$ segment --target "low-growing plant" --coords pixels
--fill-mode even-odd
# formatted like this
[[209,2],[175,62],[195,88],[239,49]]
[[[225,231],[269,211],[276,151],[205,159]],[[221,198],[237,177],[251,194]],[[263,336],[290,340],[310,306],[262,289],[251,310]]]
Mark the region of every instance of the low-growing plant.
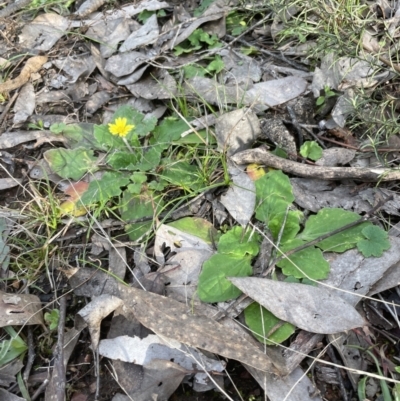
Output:
[[205,47],[209,49],[213,49],[222,46],[222,43],[218,39],[218,37],[214,34],[211,35],[200,28],[194,30],[190,36],[184,41],[178,45],[174,49],[174,55],[178,56],[185,53],[191,53]]
[[[258,221],[264,224],[271,234],[278,249],[275,254],[277,266],[290,281],[302,281],[306,284],[327,278],[330,268],[329,264],[323,256],[323,252],[342,252],[355,247],[366,257],[374,256],[378,257],[390,247],[387,232],[363,219],[356,213],[337,208],[323,208],[316,214],[306,219],[302,213],[294,208],[294,196],[289,178],[282,171],[271,171],[264,175],[257,171],[258,178],[255,182],[256,192],[256,205],[255,216]],[[199,279],[198,290],[199,298],[205,302],[218,302],[227,301],[237,297],[242,293],[226,277],[252,276],[251,260],[259,253],[260,236],[251,230],[240,227],[234,227],[221,236],[217,245],[217,253],[204,263]],[[257,338],[269,344],[270,340],[278,344],[288,338],[294,331],[295,327],[278,319],[272,314],[257,303],[252,303],[244,312],[247,325]],[[359,224],[330,236],[330,233],[358,220]],[[321,238],[319,242],[306,245]]]
[[22,338],[15,330],[12,326],[7,326],[2,328],[8,335],[10,339],[5,339],[0,342],[0,367],[5,365],[10,362],[16,358],[21,357],[24,355],[28,348],[27,344]]
[[[97,213],[107,207],[113,207],[118,210],[122,220],[129,223],[126,228],[131,240],[137,240],[150,230],[160,213],[209,188],[227,183],[217,181],[214,172],[221,159],[220,155],[210,153],[209,146],[215,139],[204,130],[195,132],[184,137],[180,135],[190,128],[186,122],[173,117],[165,118],[158,126],[155,118],[146,118],[142,114],[128,106],[123,106],[117,110],[110,124],[96,125],[87,123],[66,125],[58,124],[51,126],[52,133],[64,135],[70,148],[57,148],[46,151],[43,155],[52,170],[63,178],[75,180],[66,191],[70,198],[60,206],[62,211],[76,215],[83,215],[91,208]],[[90,182],[82,181],[85,176]],[[172,197],[168,193],[175,193]]]

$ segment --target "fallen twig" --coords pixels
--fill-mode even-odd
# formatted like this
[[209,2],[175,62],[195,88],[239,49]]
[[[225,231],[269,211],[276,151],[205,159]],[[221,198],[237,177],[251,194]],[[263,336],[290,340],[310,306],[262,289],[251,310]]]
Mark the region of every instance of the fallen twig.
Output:
[[256,149],[248,150],[240,152],[231,157],[232,161],[240,165],[254,163],[261,164],[272,167],[297,176],[327,180],[353,179],[372,182],[400,180],[400,170],[385,168],[366,168],[344,167],[338,167],[312,166],[285,159],[274,155],[265,148],[261,147]]

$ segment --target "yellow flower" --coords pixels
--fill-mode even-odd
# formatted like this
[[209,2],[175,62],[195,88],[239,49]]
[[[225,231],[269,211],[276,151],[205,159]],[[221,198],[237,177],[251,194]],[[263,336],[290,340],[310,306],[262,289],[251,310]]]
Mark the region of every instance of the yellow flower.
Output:
[[121,137],[125,137],[131,130],[135,128],[135,125],[127,125],[127,119],[125,118],[120,117],[115,120],[114,124],[108,124],[109,130],[111,134],[120,136]]

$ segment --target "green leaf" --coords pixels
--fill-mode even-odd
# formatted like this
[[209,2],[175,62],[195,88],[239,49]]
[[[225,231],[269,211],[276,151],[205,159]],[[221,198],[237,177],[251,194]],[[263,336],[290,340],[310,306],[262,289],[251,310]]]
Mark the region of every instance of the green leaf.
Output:
[[225,277],[241,277],[250,276],[252,273],[252,267],[250,263],[250,257],[236,257],[232,255],[220,254],[214,255],[204,263],[202,271],[199,277],[198,290],[199,297],[202,301],[211,303],[216,302],[223,302],[238,297],[242,292],[229,281]]
[[[127,124],[132,124],[136,127],[132,130],[132,134],[139,137],[147,135],[149,132],[153,131],[157,123],[157,119],[155,117],[147,118],[141,113],[129,106],[130,105],[125,105],[118,108],[113,116],[112,121],[114,121],[118,118],[127,118]],[[127,137],[127,138],[131,144],[129,137],[131,134],[130,134]]]
[[[284,228],[281,240],[282,243],[294,238],[297,234],[300,229],[299,221],[300,222],[303,216],[302,212],[289,210],[287,214]],[[282,214],[273,218],[269,221],[268,226],[274,238],[278,238],[284,219],[284,215]]]
[[315,161],[321,158],[322,156],[323,150],[316,141],[307,141],[301,146],[300,151],[300,153],[303,157],[308,158]]
[[160,175],[160,178],[166,181],[170,184],[181,188],[185,190],[190,192],[195,191],[202,188],[203,181],[202,181],[200,172],[197,166],[190,165],[188,162],[184,161],[173,162],[168,159],[164,159],[162,165],[164,169]]
[[136,166],[139,162],[141,156],[140,152],[136,153],[133,153],[121,151],[114,151],[108,155],[106,161],[109,166],[117,170],[125,169],[128,170],[135,170]]
[[49,328],[51,331],[58,327],[59,315],[59,310],[57,309],[53,309],[50,313],[48,312],[47,311],[44,315],[44,319],[49,326]]
[[203,0],[200,5],[200,6],[195,9],[194,10],[194,17],[199,17],[209,6],[215,2],[215,0]]
[[199,144],[204,145],[205,143],[209,145],[213,145],[217,144],[215,136],[213,136],[210,132],[210,131],[204,129],[196,132],[193,132],[180,138],[175,142],[178,144],[192,144],[196,145]]
[[316,101],[316,105],[319,106],[323,105],[325,102],[325,97],[323,96],[319,96],[321,97],[318,97]]
[[72,149],[56,148],[58,149],[50,149],[44,153],[44,157],[53,172],[59,175],[63,178],[69,178],[74,180],[78,180],[83,177],[86,173],[95,171],[98,169],[96,165],[97,159],[93,154],[93,151],[82,148]]
[[184,75],[186,79],[189,79],[197,76],[202,77],[203,77],[207,74],[207,70],[203,67],[196,64],[190,64],[183,67]]
[[280,171],[272,171],[255,181],[256,191],[256,218],[261,221],[267,224],[274,238],[277,239],[286,217],[286,223],[283,232],[282,241],[285,241],[295,236],[300,229],[299,223],[302,215],[301,213],[288,210],[294,200],[294,196],[292,192],[292,187],[289,178]]
[[126,150],[127,146],[123,140],[120,136],[112,135],[109,130],[107,125],[94,125],[94,136],[97,141],[100,145],[102,150],[117,149]]
[[152,191],[143,192],[138,195],[133,195],[126,191],[123,196],[120,202],[120,211],[122,220],[125,221],[140,219],[145,217],[149,217],[149,220],[137,223],[128,224],[125,229],[129,236],[130,240],[136,241],[152,229],[153,223],[153,216],[159,214],[164,206],[160,196],[155,196]]
[[71,124],[57,123],[50,126],[50,131],[56,134],[60,134],[64,137],[66,141],[67,147],[72,148],[78,148],[80,147],[92,150],[101,150],[103,149],[101,145],[94,136],[94,124],[88,123],[81,123]]
[[132,174],[130,178],[133,183],[128,185],[127,190],[132,194],[140,194],[142,189],[142,184],[147,181],[147,176],[144,174],[139,172],[135,172],[137,173]]
[[207,66],[207,72],[209,72],[211,74],[215,72],[217,74],[222,71],[225,67],[225,65],[221,57],[222,56],[217,55],[213,61]]
[[[324,258],[320,249],[310,246],[287,257],[277,263],[277,266],[281,268],[283,273],[287,276],[293,276],[296,278],[306,278],[308,277],[315,280],[325,279],[329,275],[330,265]],[[298,247],[304,244],[304,242],[298,239],[294,239],[283,244],[280,248],[279,256],[290,250]]]
[[121,186],[122,187],[126,186],[129,182],[129,178],[122,173],[118,172],[105,172],[101,179],[90,182],[89,186],[86,192],[83,193],[80,200],[82,204],[87,205],[99,202],[104,203],[110,199],[116,196],[120,196],[122,192]]
[[217,236],[217,232],[213,225],[208,221],[204,219],[196,217],[186,217],[167,224],[168,225],[181,231],[198,237],[207,243],[211,245]]
[[143,11],[139,13],[137,17],[138,21],[142,23],[143,24],[155,13],[154,11],[144,10]]
[[181,138],[181,134],[189,129],[190,127],[185,121],[172,117],[168,117],[163,120],[160,125],[155,128],[153,133],[153,137],[150,141],[150,144],[156,144],[163,147],[161,149],[166,149],[170,146],[172,142],[176,141]]
[[[244,310],[244,315],[247,326],[248,326],[257,340],[268,345],[272,345],[275,343],[281,343],[291,336],[295,332],[296,327],[289,323],[283,322],[269,311],[256,302],[254,302]],[[271,339],[274,343],[267,341]]]
[[[323,235],[327,234],[352,222],[359,220],[360,216],[358,214],[338,208],[325,208],[320,210],[317,214],[308,218],[303,231],[297,238],[307,242],[311,241]],[[316,244],[316,246],[325,251],[338,252],[342,252],[355,247],[359,240],[365,239],[361,231],[367,226],[372,224],[369,222],[363,222],[351,228],[334,235]]]
[[157,147],[152,147],[148,149],[142,149],[141,161],[135,166],[137,170],[144,171],[149,171],[154,169],[160,164],[161,156],[161,151],[160,147],[156,146]]
[[245,233],[243,228],[239,226],[235,226],[230,230],[226,233],[221,236],[218,245],[218,253],[230,254],[239,257],[243,257],[247,255],[256,256],[259,251],[260,236],[252,231],[251,229],[247,229]]
[[0,366],[4,365],[23,354],[28,348],[27,344],[24,341],[11,326],[6,326],[2,328],[11,338],[7,340],[0,341]]
[[362,239],[357,242],[357,247],[360,252],[366,257],[374,256],[378,257],[382,256],[384,250],[390,249],[390,243],[388,239],[388,233],[379,227],[372,225],[362,228],[362,235],[364,235],[365,239]]

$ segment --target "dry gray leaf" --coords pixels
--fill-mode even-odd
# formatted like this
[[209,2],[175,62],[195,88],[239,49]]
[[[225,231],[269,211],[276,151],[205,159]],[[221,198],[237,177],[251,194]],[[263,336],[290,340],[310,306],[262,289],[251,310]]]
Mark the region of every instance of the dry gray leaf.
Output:
[[177,95],[177,85],[175,79],[165,70],[158,70],[154,75],[154,77],[148,77],[139,82],[127,86],[128,89],[134,96],[139,97],[146,99],[169,99]]
[[[215,12],[210,15],[205,15],[206,13],[203,14],[203,16],[196,19],[189,26],[182,30],[176,27],[176,32],[172,31],[173,34],[171,39],[165,43],[162,47],[162,52],[165,52],[169,50],[178,45],[185,40],[200,26],[208,22],[223,18],[225,13],[220,9],[216,9]],[[211,8],[212,6],[208,7]],[[171,32],[168,33],[171,34]]]
[[366,323],[357,311],[348,303],[339,296],[324,289],[302,284],[282,282],[267,279],[263,279],[252,277],[232,277],[228,279],[242,291],[263,306],[280,319],[290,323],[304,330],[316,333],[327,334],[332,334],[364,326]]
[[328,149],[324,149],[322,156],[316,163],[317,165],[324,166],[328,166],[333,167],[339,165],[344,165],[350,162],[354,157],[356,153],[355,150],[339,148],[330,148]]
[[35,110],[35,95],[34,88],[32,83],[26,83],[21,89],[18,95],[17,101],[14,106],[14,112],[15,114],[13,119],[13,123],[17,125],[25,122],[28,118]]
[[[325,288],[348,302],[349,304],[354,306],[367,294],[377,281],[381,279],[389,268],[400,261],[400,238],[392,237],[388,237],[392,246],[379,257],[364,258],[355,248],[341,254],[335,254],[325,255],[330,263],[330,272],[328,278],[320,281],[319,286]],[[330,288],[325,287],[330,286]]]
[[37,17],[30,23],[23,26],[21,35],[19,36],[20,46],[27,49],[46,52],[51,49],[58,40],[69,30],[71,22],[66,18],[54,13],[43,13]]
[[100,327],[102,320],[116,309],[123,304],[123,300],[111,295],[105,294],[99,296],[95,298],[88,304],[82,309],[78,312],[77,317],[79,316],[82,320],[82,321],[75,325],[79,329],[86,324],[88,326],[91,336],[92,344],[94,349],[97,349],[98,344],[100,336]]
[[144,54],[140,52],[132,51],[130,52],[120,53],[109,58],[106,63],[104,69],[109,72],[111,72],[114,76],[119,77],[125,76],[130,74],[133,72],[144,63],[149,58]]
[[131,35],[124,41],[119,50],[120,52],[124,52],[135,49],[141,46],[148,45],[155,42],[158,37],[159,33],[159,28],[156,14],[152,14],[147,20],[144,25],[140,28],[131,33]]
[[11,393],[4,389],[0,388],[0,399],[3,401],[26,401],[26,399],[24,398],[19,397]]
[[85,78],[89,76],[93,72],[96,67],[93,57],[90,55],[85,56],[70,56],[64,59],[58,59],[53,61],[53,63],[56,67],[65,72],[71,77],[68,81],[68,83],[76,83],[79,78]]
[[81,18],[85,17],[95,11],[103,5],[106,1],[107,0],[85,0],[80,6],[76,13]]
[[196,349],[185,346],[174,340],[170,340],[164,341],[155,335],[149,335],[142,339],[138,337],[130,337],[125,335],[111,339],[100,340],[99,351],[100,355],[110,358],[145,366],[155,359],[161,359],[171,361],[188,370],[201,370],[222,372],[226,368],[226,363],[207,357]]
[[322,401],[322,399],[315,388],[312,382],[299,366],[291,374],[286,376],[283,378],[276,378],[269,373],[258,371],[256,369],[249,367],[245,367],[257,381],[264,391],[270,401]]
[[137,4],[130,4],[122,7],[118,9],[113,9],[105,12],[106,18],[110,18],[131,17],[137,15],[144,11],[155,11],[166,8],[171,6],[166,2],[155,0],[144,0]]
[[400,285],[400,263],[398,262],[390,267],[385,273],[382,278],[375,283],[367,294],[367,296],[371,297],[376,294],[386,290]]
[[0,368],[0,386],[5,387],[7,387],[17,382],[16,376],[23,368],[24,367],[24,363],[18,358],[13,360]]
[[192,299],[197,289],[198,278],[203,263],[213,255],[214,251],[210,245],[198,237],[186,233],[173,227],[166,225],[160,225],[157,230],[155,244],[154,246],[156,259],[162,266],[165,262],[164,255],[162,252],[163,244],[171,249],[171,252],[176,254],[169,259],[167,264],[158,270],[156,274],[161,274],[169,284],[166,288],[167,294],[181,294],[187,297],[187,299]]
[[212,79],[197,76],[187,80],[183,86],[185,95],[191,99],[197,99],[200,97],[206,101],[215,105],[222,104],[238,104],[243,103],[243,101],[246,85],[242,87],[235,84],[229,86],[220,84]]
[[0,181],[0,190],[12,188],[18,186],[22,181],[21,179],[11,178],[1,178]]
[[37,140],[38,141],[43,140],[43,139],[49,142],[63,142],[65,141],[61,136],[52,134],[47,131],[14,131],[16,132],[2,134],[0,138],[0,149],[4,149],[11,148],[20,144],[28,142]]
[[224,114],[217,118],[215,125],[215,132],[217,139],[219,150],[227,152],[228,156],[243,150],[249,149],[253,144],[261,132],[260,121],[254,112],[249,109],[239,109],[234,111]]
[[37,296],[28,294],[10,294],[0,291],[0,327],[26,325],[34,325],[39,324],[44,326],[41,301]]
[[126,247],[120,247],[112,246],[109,252],[109,268],[111,273],[123,280],[125,277],[127,266],[129,266],[127,262],[126,251]]
[[111,96],[107,91],[99,91],[94,94],[90,97],[86,103],[86,111],[91,114],[95,113],[95,112],[110,100]]
[[144,367],[144,376],[139,390],[130,395],[129,400],[141,401],[158,400],[168,400],[171,395],[173,394],[180,384],[185,376],[191,373],[177,364],[170,361],[166,361],[161,359],[154,360]]
[[316,213],[321,209],[325,207],[332,207],[341,208],[359,213],[365,212],[371,209],[370,204],[362,199],[360,194],[353,194],[352,192],[353,186],[340,185],[332,189],[332,183],[328,181],[324,181],[316,179],[300,178],[290,178],[296,204],[305,209]]
[[224,195],[222,195],[220,201],[228,211],[233,218],[241,225],[244,227],[248,224],[254,212],[256,201],[256,197],[255,184],[243,170],[235,166],[230,162],[228,162],[228,171],[232,180],[232,184]]
[[302,78],[293,76],[289,76],[284,78],[257,83],[250,89],[246,91],[244,103],[248,105],[255,105],[256,111],[261,111],[279,105],[297,97],[305,91],[307,87],[307,81]]
[[118,44],[129,36],[131,32],[130,27],[131,19],[123,17],[122,18],[101,20],[89,26],[89,28],[86,34],[89,38],[93,39],[100,43],[100,53],[103,58],[107,58],[117,51]]
[[225,66],[224,71],[224,82],[228,83],[233,80],[235,83],[240,84],[244,83],[248,84],[250,79],[251,84],[260,81],[262,72],[259,63],[253,58],[245,55],[241,53],[235,51],[231,49],[223,49],[218,53],[222,58]]
[[147,63],[146,65],[136,70],[136,71],[129,75],[124,77],[117,82],[118,85],[128,85],[133,84],[140,80],[142,77],[144,73],[149,67],[149,66]]

